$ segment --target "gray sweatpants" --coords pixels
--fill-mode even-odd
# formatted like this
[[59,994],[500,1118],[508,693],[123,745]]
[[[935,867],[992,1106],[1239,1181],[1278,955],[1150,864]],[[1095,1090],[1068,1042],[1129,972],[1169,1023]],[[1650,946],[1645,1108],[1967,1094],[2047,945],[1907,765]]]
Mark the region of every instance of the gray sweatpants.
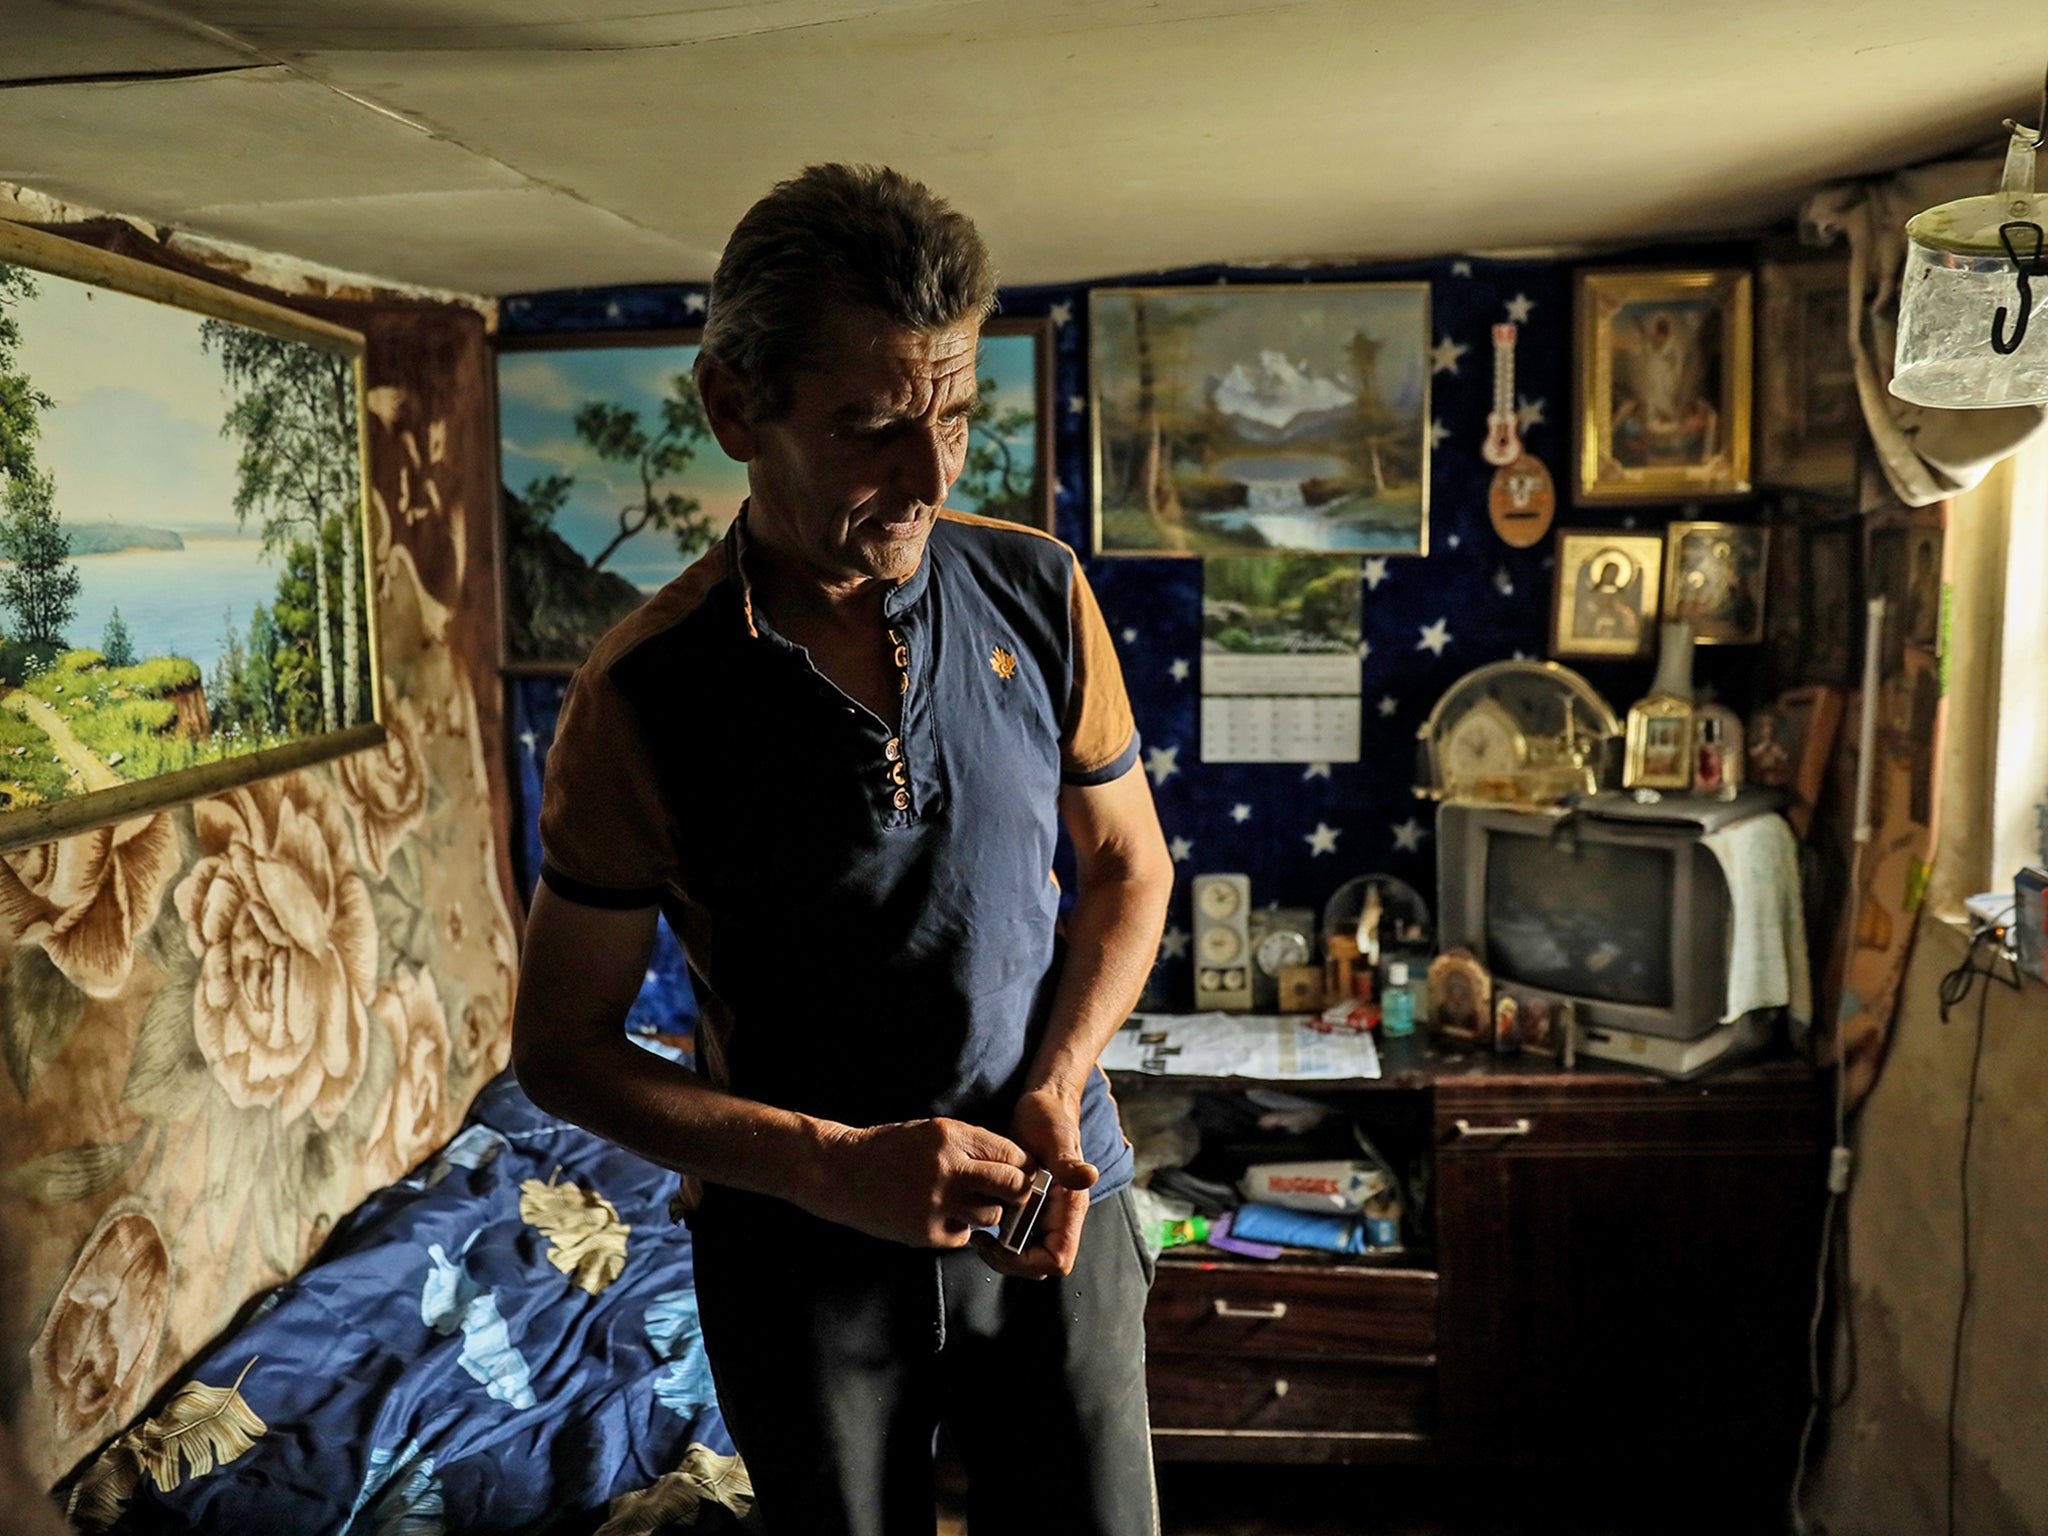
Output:
[[1127,1189],[1092,1204],[1074,1271],[1064,1279],[1029,1281],[998,1276],[970,1249],[937,1253],[887,1243],[803,1216],[790,1208],[708,1211],[691,1219],[700,1315],[722,1412],[752,1477],[760,1515],[770,1536],[927,1536],[934,1517],[933,1438],[943,1423],[969,1475],[968,1520],[971,1535],[1153,1536],[1157,1523],[1144,1379],[1143,1312],[1152,1273]]

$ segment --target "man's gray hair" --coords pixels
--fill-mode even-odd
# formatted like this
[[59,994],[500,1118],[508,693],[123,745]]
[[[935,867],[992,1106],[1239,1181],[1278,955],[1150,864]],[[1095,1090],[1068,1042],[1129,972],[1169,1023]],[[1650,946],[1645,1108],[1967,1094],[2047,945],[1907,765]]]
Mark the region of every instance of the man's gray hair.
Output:
[[993,260],[972,222],[922,184],[887,167],[823,164],[779,184],[744,215],[729,239],[713,278],[701,353],[730,369],[745,386],[754,418],[772,422],[787,413],[794,374],[813,363],[823,335],[821,319],[833,303],[869,310],[889,323],[923,331],[985,320],[995,305],[997,276]]

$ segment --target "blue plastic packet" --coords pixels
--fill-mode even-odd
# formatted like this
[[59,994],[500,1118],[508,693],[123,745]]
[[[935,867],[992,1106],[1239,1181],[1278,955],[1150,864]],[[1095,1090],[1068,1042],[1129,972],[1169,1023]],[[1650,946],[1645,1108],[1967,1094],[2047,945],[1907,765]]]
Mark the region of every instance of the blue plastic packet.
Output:
[[1367,1252],[1365,1220],[1362,1216],[1302,1212],[1265,1204],[1247,1203],[1233,1213],[1231,1233],[1244,1240],[1315,1248],[1358,1255]]

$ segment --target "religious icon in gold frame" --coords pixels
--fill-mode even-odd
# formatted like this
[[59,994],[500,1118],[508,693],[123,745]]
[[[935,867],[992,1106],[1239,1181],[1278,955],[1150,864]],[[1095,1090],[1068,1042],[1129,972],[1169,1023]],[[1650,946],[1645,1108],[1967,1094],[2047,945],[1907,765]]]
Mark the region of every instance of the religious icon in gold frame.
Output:
[[1580,272],[1577,285],[1578,501],[1648,501],[1745,495],[1750,489],[1751,377],[1751,276],[1746,270],[1595,270]]

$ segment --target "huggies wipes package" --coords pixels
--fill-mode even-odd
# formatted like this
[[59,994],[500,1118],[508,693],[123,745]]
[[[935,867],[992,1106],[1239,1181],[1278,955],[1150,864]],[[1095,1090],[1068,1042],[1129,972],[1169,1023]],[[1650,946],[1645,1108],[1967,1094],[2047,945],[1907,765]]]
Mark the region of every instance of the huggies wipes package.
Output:
[[1353,1160],[1261,1164],[1248,1167],[1239,1187],[1250,1202],[1321,1214],[1361,1213],[1369,1200],[1390,1188],[1387,1170],[1373,1163]]

